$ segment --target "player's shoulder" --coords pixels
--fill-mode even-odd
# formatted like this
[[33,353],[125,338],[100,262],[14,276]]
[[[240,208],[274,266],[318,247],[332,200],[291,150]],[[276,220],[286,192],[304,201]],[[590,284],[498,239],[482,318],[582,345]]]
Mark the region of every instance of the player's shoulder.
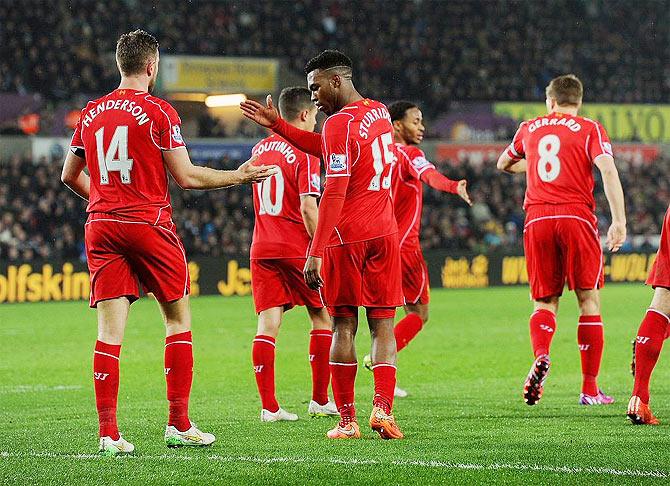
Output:
[[601,122],[587,117],[581,116],[574,117],[579,121],[581,121],[584,126],[591,130],[595,130],[603,132],[605,131],[605,129]]
[[425,158],[425,153],[418,146],[414,145],[403,145],[405,146],[400,145],[411,161],[417,158]]
[[138,92],[137,94],[142,100],[146,102],[148,107],[153,106],[157,110],[162,112],[172,120],[179,119],[178,114],[175,108],[167,101],[161,98],[152,95],[148,93],[142,93]]
[[346,130],[353,120],[354,121],[356,118],[356,114],[351,110],[343,109],[329,116],[325,121],[323,125],[322,132],[324,136],[329,132],[333,130]]

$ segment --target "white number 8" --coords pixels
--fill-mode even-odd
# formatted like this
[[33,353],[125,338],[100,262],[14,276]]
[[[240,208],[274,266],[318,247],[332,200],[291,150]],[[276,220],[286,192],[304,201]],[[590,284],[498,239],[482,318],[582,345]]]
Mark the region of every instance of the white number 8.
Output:
[[552,182],[559,176],[561,167],[560,159],[558,158],[558,154],[560,147],[560,140],[558,136],[553,134],[548,134],[541,138],[538,144],[538,150],[540,157],[537,168],[540,179],[545,182]]

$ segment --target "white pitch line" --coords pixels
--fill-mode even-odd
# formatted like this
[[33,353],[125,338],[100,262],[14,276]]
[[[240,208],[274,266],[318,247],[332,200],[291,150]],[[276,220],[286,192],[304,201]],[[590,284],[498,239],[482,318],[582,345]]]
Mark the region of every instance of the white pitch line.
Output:
[[[523,472],[542,472],[571,475],[582,474],[594,474],[625,477],[670,478],[670,471],[658,470],[616,469],[607,467],[579,466],[555,466],[536,464],[510,463],[498,463],[486,464],[447,462],[432,460],[396,460],[387,462],[375,460],[339,459],[319,459],[295,457],[277,457],[233,456],[210,455],[206,456],[191,456],[162,454],[160,455],[132,455],[120,456],[111,460],[150,461],[188,461],[205,459],[212,462],[235,463],[249,463],[266,465],[279,464],[342,465],[359,466],[364,465],[393,466],[407,466],[445,470],[466,470],[489,471],[509,470]],[[76,460],[94,460],[103,461],[111,459],[97,454],[63,454],[48,452],[16,452],[0,451],[0,460],[15,459],[40,458]]]
[[58,392],[63,391],[70,391],[79,390],[83,388],[81,385],[60,385],[50,386],[42,384],[38,384],[36,385],[20,385],[0,387],[0,394],[26,393],[37,392],[49,392],[54,391]]

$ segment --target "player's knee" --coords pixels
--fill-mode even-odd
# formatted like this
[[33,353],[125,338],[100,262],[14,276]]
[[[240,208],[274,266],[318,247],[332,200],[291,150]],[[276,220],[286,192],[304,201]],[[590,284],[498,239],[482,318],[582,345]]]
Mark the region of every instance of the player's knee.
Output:
[[179,321],[170,319],[166,319],[165,323],[166,331],[166,335],[168,336],[181,333],[191,331],[191,326],[189,321]]
[[113,345],[118,345],[122,344],[123,336],[123,332],[116,329],[99,329],[98,332],[97,339],[102,342]]
[[600,302],[599,295],[597,291],[587,291],[583,292],[578,292],[577,295],[579,308],[582,315],[598,315],[600,312]]

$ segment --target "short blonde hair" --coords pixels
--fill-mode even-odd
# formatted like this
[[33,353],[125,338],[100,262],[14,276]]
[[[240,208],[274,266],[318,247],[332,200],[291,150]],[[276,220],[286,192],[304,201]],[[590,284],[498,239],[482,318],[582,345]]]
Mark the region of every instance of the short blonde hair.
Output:
[[583,95],[583,86],[578,77],[573,74],[566,74],[552,79],[546,89],[546,97],[555,99],[558,105],[563,106],[570,105],[577,106],[581,103]]

